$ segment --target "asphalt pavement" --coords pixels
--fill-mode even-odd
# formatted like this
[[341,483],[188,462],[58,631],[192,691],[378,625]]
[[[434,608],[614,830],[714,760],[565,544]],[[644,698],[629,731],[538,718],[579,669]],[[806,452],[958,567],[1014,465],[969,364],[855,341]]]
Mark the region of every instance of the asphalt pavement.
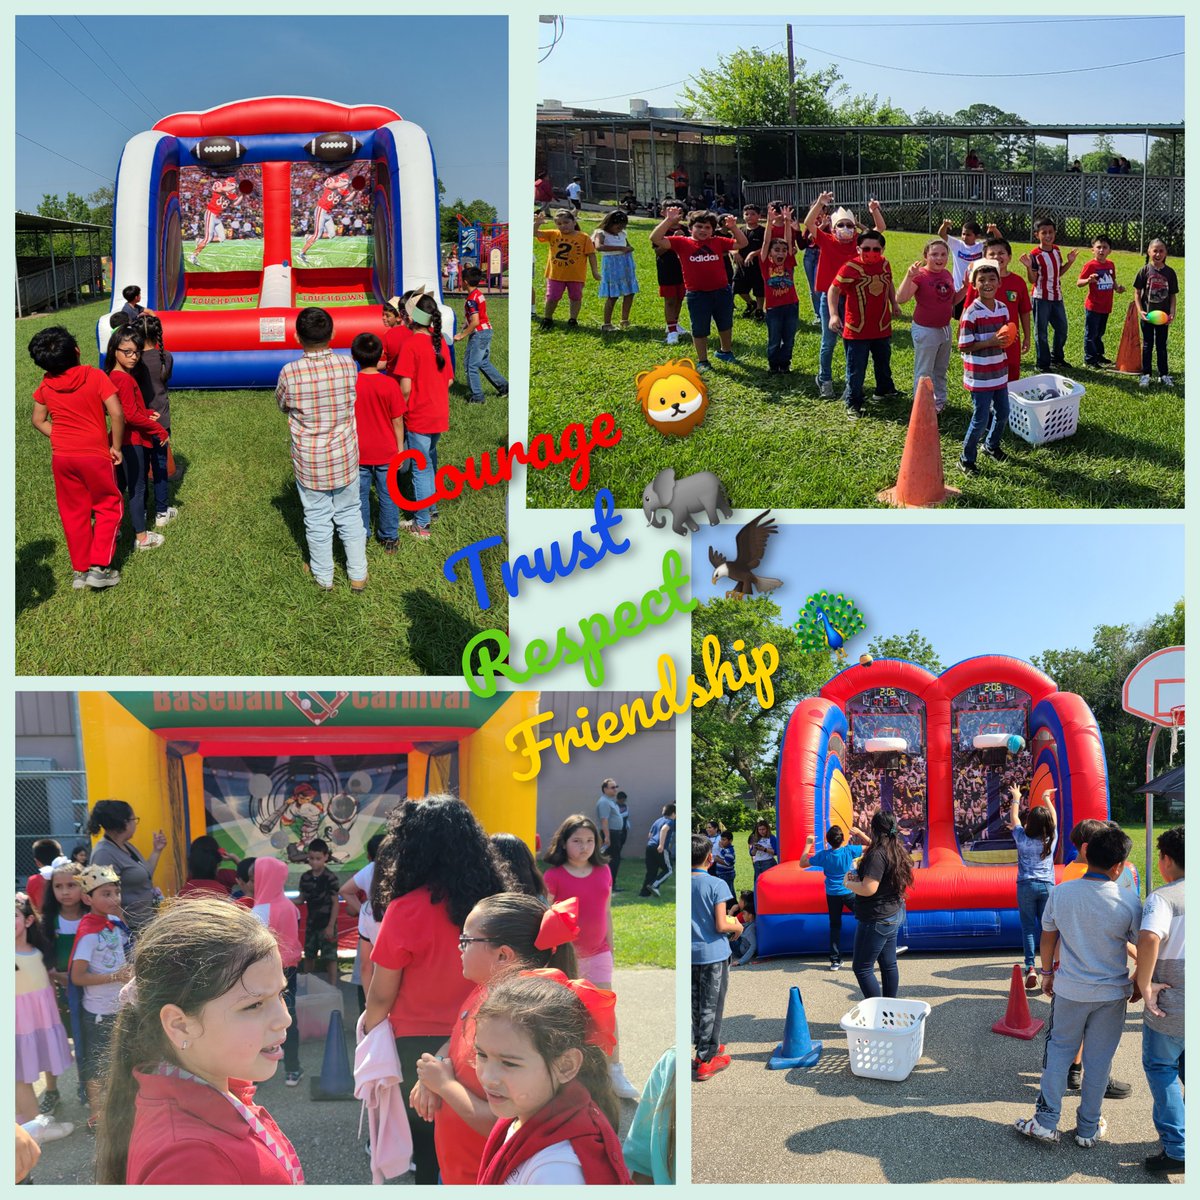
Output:
[[[295,1146],[309,1184],[371,1184],[365,1137],[358,1134],[360,1106],[357,1101],[313,1101],[310,1097],[310,1079],[320,1075],[325,1047],[324,1039],[301,1042],[301,1064],[305,1074],[298,1087],[285,1087],[282,1065],[273,1079],[259,1086],[255,1100],[266,1108]],[[674,1044],[675,972],[654,968],[629,968],[616,970],[613,984],[618,996],[618,1019],[622,1058],[629,1078],[640,1088],[663,1051]],[[63,1100],[58,1119],[76,1123],[76,1131],[67,1138],[44,1146],[42,1158],[33,1172],[33,1184],[85,1184],[93,1182],[94,1139],[85,1132],[86,1111],[76,1098],[76,1077],[74,1068],[59,1081]],[[358,1014],[356,989],[343,985],[347,1027]],[[622,1103],[622,1138],[637,1107],[631,1100]],[[348,1061],[353,1062],[353,1034],[348,1028],[346,1038]],[[411,1173],[395,1182],[413,1183]]]
[[[1183,1182],[1183,1176],[1154,1176],[1143,1170],[1142,1159],[1161,1150],[1151,1118],[1152,1101],[1141,1065],[1141,1004],[1131,1005],[1111,1075],[1133,1086],[1130,1098],[1103,1103],[1109,1137],[1090,1151],[1076,1147],[1073,1136],[1079,1092],[1067,1093],[1060,1125],[1063,1141],[1053,1146],[1033,1142],[1012,1130],[1016,1118],[1032,1115],[1038,1092],[1045,1031],[1030,1042],[995,1034],[990,1026],[1005,1015],[1013,959],[993,954],[918,955],[911,952],[900,957],[900,996],[930,1003],[922,1057],[908,1078],[899,1082],[857,1077],[850,1072],[847,1037],[838,1023],[861,997],[847,960],[841,972],[829,972],[826,960],[787,958],[732,969],[721,1037],[733,1059],[731,1067],[692,1088],[693,1183],[1124,1183]],[[789,989],[799,985],[812,1038],[824,1041],[822,1056],[812,1069],[767,1070],[766,1063],[783,1037]],[[1047,1018],[1050,1004],[1036,992],[1030,1002],[1032,1016]],[[734,1154],[728,1139],[731,1129],[740,1130]]]

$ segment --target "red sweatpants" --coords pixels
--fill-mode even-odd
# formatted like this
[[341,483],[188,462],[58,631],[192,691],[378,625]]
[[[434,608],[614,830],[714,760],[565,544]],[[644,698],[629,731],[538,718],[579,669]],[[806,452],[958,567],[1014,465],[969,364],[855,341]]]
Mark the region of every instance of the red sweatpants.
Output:
[[97,456],[53,455],[52,466],[58,508],[73,569],[86,572],[91,566],[108,566],[113,558],[124,507],[120,491],[117,487],[111,460]]

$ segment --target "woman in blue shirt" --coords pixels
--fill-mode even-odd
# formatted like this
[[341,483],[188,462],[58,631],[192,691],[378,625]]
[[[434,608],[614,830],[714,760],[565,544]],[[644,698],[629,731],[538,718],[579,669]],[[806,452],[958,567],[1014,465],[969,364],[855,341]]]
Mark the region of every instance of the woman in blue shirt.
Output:
[[1048,789],[1042,794],[1047,803],[1031,804],[1023,819],[1019,818],[1020,788],[1012,785],[1010,792],[1012,802],[1008,822],[1017,850],[1017,904],[1022,934],[1026,991],[1035,991],[1041,986],[1035,967],[1035,958],[1041,934],[1042,915],[1055,880],[1054,857],[1057,841],[1056,819],[1052,804],[1055,789]]

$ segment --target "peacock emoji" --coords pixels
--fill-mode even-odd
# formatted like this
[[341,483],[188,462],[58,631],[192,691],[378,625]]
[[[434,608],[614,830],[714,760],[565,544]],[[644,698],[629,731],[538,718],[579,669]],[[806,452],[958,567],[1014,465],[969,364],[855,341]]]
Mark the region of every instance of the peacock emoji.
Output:
[[798,619],[793,625],[801,648],[809,652],[830,652],[840,666],[846,662],[846,642],[865,629],[865,620],[854,602],[841,593],[834,594],[822,591],[809,596],[798,614]]

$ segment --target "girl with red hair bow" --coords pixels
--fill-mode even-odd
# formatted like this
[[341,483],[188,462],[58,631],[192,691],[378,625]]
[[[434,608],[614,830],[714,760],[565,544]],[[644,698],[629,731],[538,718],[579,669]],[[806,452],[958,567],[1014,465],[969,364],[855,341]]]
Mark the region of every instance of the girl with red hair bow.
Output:
[[497,1121],[474,1068],[476,1014],[494,982],[515,971],[534,968],[552,969],[564,978],[577,974],[575,953],[572,944],[579,934],[578,903],[573,897],[548,909],[539,899],[520,893],[499,893],[481,900],[467,916],[459,942],[464,977],[477,986],[464,1002],[449,1039],[436,1054],[423,1054],[417,1065],[418,1080],[410,1095],[410,1107],[423,1119],[432,1120],[440,1177],[443,1184],[475,1184],[487,1137]]

